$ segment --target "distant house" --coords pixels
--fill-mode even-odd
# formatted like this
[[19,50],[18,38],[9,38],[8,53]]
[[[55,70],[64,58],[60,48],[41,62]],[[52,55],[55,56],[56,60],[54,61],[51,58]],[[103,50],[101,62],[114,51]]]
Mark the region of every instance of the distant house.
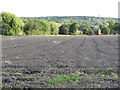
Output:
[[80,34],[82,34],[82,32],[83,31],[79,30],[75,33]]
[[102,34],[100,29],[98,30],[93,30],[95,35],[101,35]]

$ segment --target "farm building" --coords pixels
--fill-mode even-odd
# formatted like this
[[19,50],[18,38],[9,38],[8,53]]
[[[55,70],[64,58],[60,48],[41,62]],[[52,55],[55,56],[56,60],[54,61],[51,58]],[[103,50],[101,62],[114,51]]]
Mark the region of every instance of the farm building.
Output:
[[93,30],[95,35],[101,35],[102,34],[100,29],[98,30]]
[[82,32],[83,31],[79,30],[75,33],[80,34],[82,34]]

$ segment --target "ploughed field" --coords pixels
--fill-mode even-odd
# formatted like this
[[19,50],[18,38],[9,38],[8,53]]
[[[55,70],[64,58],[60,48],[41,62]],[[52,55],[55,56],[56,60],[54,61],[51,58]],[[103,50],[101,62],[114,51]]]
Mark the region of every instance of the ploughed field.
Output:
[[3,37],[2,40],[2,87],[5,88],[58,88],[114,88],[118,87],[118,77],[117,73],[118,67],[118,35],[114,36],[110,35],[112,36],[23,36]]

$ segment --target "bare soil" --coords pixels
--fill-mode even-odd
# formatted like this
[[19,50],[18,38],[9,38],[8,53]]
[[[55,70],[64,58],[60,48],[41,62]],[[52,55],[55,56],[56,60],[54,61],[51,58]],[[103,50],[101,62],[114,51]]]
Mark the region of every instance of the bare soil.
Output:
[[[117,88],[118,86],[118,77],[117,73],[118,67],[118,36],[110,35],[112,36],[21,36],[3,37],[2,40],[2,54],[3,52],[2,59],[2,80],[3,84],[2,87],[5,88]],[[53,80],[58,76],[60,76],[69,77],[78,73],[83,73],[78,76],[80,77],[84,77],[83,79],[71,80],[62,82],[48,83],[50,82],[44,80],[45,78]]]

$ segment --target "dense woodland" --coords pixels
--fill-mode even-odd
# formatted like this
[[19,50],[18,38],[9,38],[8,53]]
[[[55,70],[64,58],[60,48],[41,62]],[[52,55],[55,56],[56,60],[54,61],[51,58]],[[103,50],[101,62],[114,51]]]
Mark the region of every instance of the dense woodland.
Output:
[[[18,17],[15,15],[11,13],[6,12],[2,12],[0,15],[0,23],[2,27],[1,26],[0,32],[2,35],[9,36],[27,35],[60,35],[58,34],[65,35],[92,35],[94,34],[93,30],[98,30],[100,29],[102,33],[103,34],[107,35],[112,34],[120,34],[120,24],[118,19],[114,18],[109,18],[97,17],[79,16],[57,16],[39,17]],[[77,33],[79,31],[82,33]]]

